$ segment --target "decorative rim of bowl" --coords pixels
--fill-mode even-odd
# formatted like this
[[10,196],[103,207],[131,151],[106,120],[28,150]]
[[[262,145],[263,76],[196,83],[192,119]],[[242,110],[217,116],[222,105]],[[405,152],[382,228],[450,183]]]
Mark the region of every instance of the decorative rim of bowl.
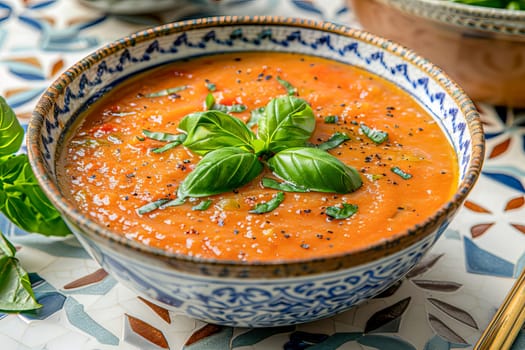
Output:
[[383,3],[389,4],[404,12],[420,16],[440,22],[461,27],[470,30],[478,30],[484,32],[494,33],[521,37],[525,37],[525,10],[513,10],[471,5],[444,0],[377,0]]
[[[402,46],[370,33],[338,24],[304,19],[269,16],[222,16],[183,21],[163,25],[135,33],[106,45],[76,63],[55,80],[38,101],[28,127],[27,144],[30,163],[44,192],[59,211],[70,219],[71,223],[82,228],[82,233],[97,241],[108,241],[116,248],[131,249],[147,258],[154,258],[181,271],[194,272],[218,277],[226,275],[242,278],[254,276],[258,278],[278,278],[313,274],[358,266],[403,250],[438,229],[440,219],[450,220],[456,210],[463,202],[475,183],[480,174],[484,155],[484,136],[479,115],[475,106],[458,85],[451,80],[441,69]],[[361,248],[327,256],[269,261],[244,261],[203,258],[168,252],[162,249],[154,248],[111,231],[80,213],[62,194],[52,175],[47,172],[44,160],[39,147],[41,140],[40,132],[44,125],[45,117],[53,106],[55,98],[64,91],[64,87],[87,69],[95,65],[105,58],[133,44],[149,40],[153,38],[194,29],[213,27],[240,25],[276,25],[303,28],[328,32],[356,39],[398,56],[422,70],[431,77],[446,90],[465,114],[468,128],[472,138],[471,163],[454,196],[429,218],[419,224],[409,228],[389,238]]]

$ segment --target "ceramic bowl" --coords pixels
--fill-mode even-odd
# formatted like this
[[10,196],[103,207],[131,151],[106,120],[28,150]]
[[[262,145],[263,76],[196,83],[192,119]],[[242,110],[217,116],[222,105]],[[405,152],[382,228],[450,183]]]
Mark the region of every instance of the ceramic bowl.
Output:
[[[151,301],[194,318],[222,325],[255,327],[278,326],[307,322],[339,313],[383,291],[405,275],[431,247],[445,229],[477,179],[482,162],[484,145],[481,125],[475,107],[462,90],[436,67],[403,47],[370,34],[331,23],[320,23],[307,20],[269,17],[220,17],[174,23],[137,33],[102,48],[71,67],[50,86],[38,103],[28,130],[28,150],[32,166],[45,192],[60,211],[78,239],[88,252],[116,279]],[[453,199],[418,225],[366,248],[339,255],[316,259],[252,263],[203,259],[173,254],[146,246],[114,233],[83,216],[61,193],[56,176],[56,160],[64,139],[83,106],[101,96],[109,86],[148,68],[176,60],[218,52],[273,51],[302,53],[336,60],[368,70],[400,86],[424,106],[442,127],[457,153],[460,167],[460,181]]]
[[363,28],[375,34],[389,38],[414,50],[445,70],[467,93],[472,99],[499,105],[507,105],[525,108],[525,11],[498,9],[460,4],[444,0],[350,0],[350,4]]

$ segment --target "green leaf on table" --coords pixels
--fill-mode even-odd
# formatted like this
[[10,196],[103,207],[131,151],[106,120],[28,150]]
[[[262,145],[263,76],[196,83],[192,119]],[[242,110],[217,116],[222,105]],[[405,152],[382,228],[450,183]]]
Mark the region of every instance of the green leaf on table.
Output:
[[60,214],[44,194],[39,185],[30,166],[26,153],[14,156],[8,156],[0,158],[0,190],[1,196],[0,209],[8,219],[21,228],[29,232],[39,233],[50,236],[64,236],[70,234],[70,231],[62,219]]
[[18,260],[15,256],[16,250],[1,232],[0,235],[0,311],[5,312],[15,312],[31,310],[42,307],[36,300],[31,287],[31,283],[28,274],[20,265]]
[[204,155],[211,151],[224,147],[236,147],[240,149],[248,151],[252,150],[251,142],[255,139],[255,134],[239,119],[222,112],[214,110],[193,113],[184,117],[179,124],[179,128],[188,135],[182,144],[200,155]]
[[268,160],[268,165],[275,175],[284,180],[298,187],[311,191],[341,193],[347,193],[355,191],[363,184],[359,174],[356,169],[345,164],[335,157],[324,151],[316,148],[301,147],[287,149],[278,153],[273,157]]
[[276,153],[287,148],[304,146],[306,142],[311,136],[315,128],[315,117],[311,108],[305,100],[292,96],[281,96],[270,101],[266,107],[264,115],[259,118],[257,136],[266,143],[265,150]]
[[0,156],[6,156],[17,152],[22,144],[24,136],[24,131],[12,109],[9,106],[4,98],[0,96]]
[[261,173],[263,166],[254,153],[245,151],[236,147],[225,147],[207,153],[200,161],[195,168],[184,180],[178,188],[178,198],[184,199],[188,197],[202,197],[227,192],[243,186],[252,180]]

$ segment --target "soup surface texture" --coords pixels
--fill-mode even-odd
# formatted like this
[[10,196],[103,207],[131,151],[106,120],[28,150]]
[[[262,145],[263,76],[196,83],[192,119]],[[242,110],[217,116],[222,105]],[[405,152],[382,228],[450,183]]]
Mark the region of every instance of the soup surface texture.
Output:
[[[82,212],[109,229],[139,242],[171,252],[206,258],[251,261],[286,260],[334,255],[365,247],[397,234],[422,221],[450,199],[457,186],[457,162],[453,149],[436,122],[407,94],[386,80],[354,67],[317,57],[279,53],[243,53],[209,56],[176,62],[138,75],[115,87],[98,101],[87,107],[75,131],[69,138],[59,161],[61,189]],[[271,99],[288,94],[295,94],[309,103],[315,116],[315,129],[308,144],[317,145],[325,142],[336,132],[345,133],[350,139],[327,152],[358,171],[363,183],[356,191],[344,194],[313,192],[284,192],[284,201],[276,208],[264,214],[249,213],[256,204],[271,200],[280,191],[262,186],[261,177],[275,177],[267,167],[252,181],[238,189],[202,198],[190,198],[182,205],[156,209],[140,214],[137,209],[161,199],[175,199],[180,184],[203,158],[181,145],[159,153],[152,151],[167,144],[146,136],[142,130],[180,135],[179,121],[192,112],[207,110],[205,100],[212,93],[216,104],[224,106],[241,105],[247,108],[243,111],[229,113],[247,123],[253,110],[266,106]],[[357,212],[347,218],[337,219],[327,214],[327,207],[341,207],[344,202],[358,207]],[[373,142],[360,127],[364,124],[373,130],[388,133],[388,139],[381,143]],[[210,206],[203,211],[195,207],[206,202]]]

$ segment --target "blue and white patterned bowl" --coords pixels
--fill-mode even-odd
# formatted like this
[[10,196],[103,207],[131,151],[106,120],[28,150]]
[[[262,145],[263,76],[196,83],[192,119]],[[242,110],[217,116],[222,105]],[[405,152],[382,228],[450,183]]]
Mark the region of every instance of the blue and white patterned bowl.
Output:
[[[45,192],[63,215],[78,239],[103,268],[124,284],[150,300],[198,319],[223,325],[256,327],[285,325],[311,321],[341,312],[389,287],[409,271],[430,248],[446,227],[474,184],[480,172],[484,150],[482,129],[476,109],[460,88],[437,68],[405,48],[367,33],[330,23],[319,23],[302,19],[221,17],[170,24],[138,33],[122,39],[95,52],[69,69],[49,87],[37,105],[28,129],[28,151],[32,166]],[[452,200],[418,225],[367,248],[332,257],[288,262],[253,263],[208,260],[174,254],[154,249],[113,233],[82,215],[61,193],[57,182],[55,161],[65,135],[78,116],[77,111],[100,96],[113,84],[145,69],[175,60],[217,52],[266,51],[297,52],[329,58],[363,68],[391,81],[406,91],[428,110],[442,127],[456,151],[460,166],[460,183]]]

